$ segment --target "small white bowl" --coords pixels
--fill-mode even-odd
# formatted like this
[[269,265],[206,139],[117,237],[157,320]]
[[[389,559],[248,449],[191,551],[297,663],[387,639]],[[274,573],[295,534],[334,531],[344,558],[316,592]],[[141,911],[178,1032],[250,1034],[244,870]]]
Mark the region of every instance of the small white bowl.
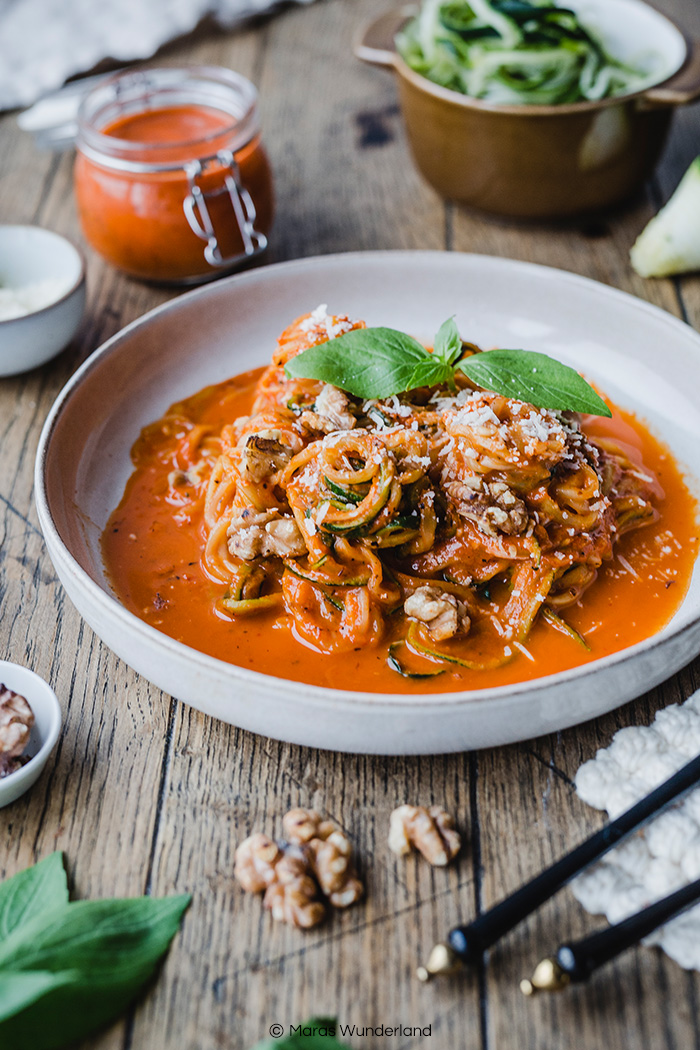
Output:
[[76,334],[83,316],[86,296],[85,267],[82,255],[72,243],[60,235],[37,226],[0,225],[0,288],[21,289],[39,282],[58,279],[63,283],[54,301],[25,315],[0,321],[0,376],[8,376],[28,371],[48,361],[62,350]]
[[58,739],[62,721],[61,709],[56,695],[46,681],[26,667],[7,661],[0,661],[0,684],[25,697],[33,711],[35,719],[26,753],[31,756],[29,761],[17,771],[0,779],[0,808],[7,806],[27,791],[39,777]]

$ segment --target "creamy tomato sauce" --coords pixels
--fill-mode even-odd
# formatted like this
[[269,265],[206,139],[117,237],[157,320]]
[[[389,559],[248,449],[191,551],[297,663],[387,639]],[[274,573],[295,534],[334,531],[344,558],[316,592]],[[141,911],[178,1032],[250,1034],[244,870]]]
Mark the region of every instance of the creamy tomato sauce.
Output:
[[[78,152],[75,169],[75,188],[83,230],[89,243],[110,262],[125,271],[150,280],[177,281],[213,272],[204,255],[204,246],[187,221],[182,205],[190,191],[185,165],[190,161],[211,157],[230,148],[237,134],[232,114],[203,105],[182,105],[138,111],[118,118],[101,129],[102,134],[131,146],[127,158],[143,166],[153,165],[152,170],[120,170],[107,158],[102,161]],[[217,161],[207,160],[197,183],[207,198],[207,207],[222,254],[227,257],[243,252],[243,243],[237,219],[224,182],[229,171]],[[259,134],[254,136],[234,153],[243,186],[249,191],[257,211],[256,228],[266,234],[271,227],[273,207],[272,174]],[[160,170],[165,165],[172,165],[172,170]]]
[[[632,415],[614,407],[614,418],[586,417],[583,430],[591,438],[615,438],[633,458],[655,472],[664,492],[658,501],[659,521],[625,535],[615,546],[615,554],[577,604],[566,609],[565,619],[588,641],[589,652],[538,618],[524,648],[511,662],[494,670],[473,671],[458,667],[434,678],[416,680],[400,677],[387,663],[387,645],[328,655],[314,651],[295,636],[283,611],[270,610],[233,620],[216,610],[216,601],[224,596],[226,586],[212,582],[199,566],[203,540],[201,504],[193,512],[184,499],[179,507],[166,499],[174,451],[183,434],[167,436],[153,427],[146,429],[132,451],[135,467],[120,505],[112,515],[103,536],[103,558],[116,595],[127,608],[155,628],[193,648],[230,663],[275,676],[323,686],[374,692],[440,692],[491,687],[534,679],[593,661],[650,637],[670,621],[685,596],[698,550],[697,506],[670,452]],[[227,422],[250,411],[261,368],[199,392],[181,405],[190,420],[219,430]]]

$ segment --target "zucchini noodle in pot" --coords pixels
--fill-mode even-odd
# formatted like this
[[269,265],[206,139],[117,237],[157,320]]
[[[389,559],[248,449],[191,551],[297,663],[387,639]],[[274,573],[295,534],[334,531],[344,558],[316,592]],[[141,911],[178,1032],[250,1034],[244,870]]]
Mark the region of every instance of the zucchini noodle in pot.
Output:
[[[552,411],[481,389],[458,370],[450,383],[366,401],[318,380],[286,377],[285,366],[299,352],[366,325],[319,309],[295,321],[281,336],[271,363],[257,379],[251,415],[233,417],[220,428],[192,420],[178,405],[144,432],[135,453],[149,439],[167,450],[164,500],[175,523],[193,522],[200,539],[187,564],[202,571],[218,622],[250,625],[263,615],[274,629],[289,628],[298,644],[319,654],[378,652],[396,677],[422,679],[493,670],[530,657],[526,644],[536,623],[584,654],[590,644],[566,616],[593,584],[624,534],[656,523],[663,492],[653,471],[631,458],[628,447],[611,438],[587,436],[577,413]],[[117,509],[104,537],[118,533],[121,520]],[[460,359],[482,352],[465,342]]]

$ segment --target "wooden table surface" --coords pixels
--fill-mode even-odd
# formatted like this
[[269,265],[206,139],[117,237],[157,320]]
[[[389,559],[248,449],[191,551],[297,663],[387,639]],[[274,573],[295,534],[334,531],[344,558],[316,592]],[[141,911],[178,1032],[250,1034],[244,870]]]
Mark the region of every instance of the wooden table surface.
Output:
[[[48,769],[28,796],[0,812],[0,875],[9,876],[58,848],[65,851],[73,891],[78,898],[192,892],[193,903],[154,991],[122,1022],[84,1046],[107,1050],[248,1050],[275,1023],[297,1023],[311,1014],[329,1014],[358,1025],[431,1026],[431,1036],[355,1038],[355,1047],[518,1050],[683,1049],[700,1048],[700,975],[684,972],[656,949],[631,950],[584,987],[529,1002],[517,983],[558,942],[601,926],[565,891],[494,950],[476,975],[423,987],[413,977],[415,965],[458,918],[472,918],[601,824],[601,816],[578,800],[571,783],[576,770],[622,726],[649,722],[659,707],[685,699],[698,686],[700,663],[693,664],[652,693],[602,719],[555,735],[481,753],[405,759],[338,755],[277,743],[213,721],[153,688],[103,646],[67,600],[43,546],[32,498],[32,467],[41,425],[57,393],[79,363],[116,330],[173,295],[121,277],[88,250],[88,313],[78,340],[58,360],[30,374],[0,381],[1,472],[0,477],[0,655],[28,665],[51,681],[62,703],[66,724]],[[700,149],[700,107],[680,112],[663,163],[646,193],[617,214],[568,224],[513,226],[445,204],[420,180],[409,158],[391,76],[353,60],[350,43],[359,24],[376,11],[374,0],[325,0],[229,34],[205,29],[162,53],[164,63],[202,62],[228,65],[253,79],[261,91],[264,133],[276,174],[279,213],[266,263],[320,253],[387,248],[480,252],[557,266],[623,288],[700,327],[700,278],[644,282],[631,271],[626,257],[630,244]],[[275,830],[289,806],[313,805],[351,831],[367,886],[367,900],[307,934],[275,923],[254,896],[244,894],[232,878],[234,844],[253,829]],[[0,122],[0,221],[36,223],[80,240],[71,188],[72,154],[39,153],[8,114]],[[385,847],[389,813],[401,802],[442,803],[456,818],[467,842],[458,863],[447,870],[431,869],[423,860],[395,858]],[[699,0],[657,0],[699,38]]]

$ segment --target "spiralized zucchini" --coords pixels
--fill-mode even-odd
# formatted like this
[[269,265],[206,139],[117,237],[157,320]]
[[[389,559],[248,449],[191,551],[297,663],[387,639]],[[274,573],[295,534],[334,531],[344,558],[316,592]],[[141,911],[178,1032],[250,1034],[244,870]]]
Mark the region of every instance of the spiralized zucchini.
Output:
[[472,97],[498,104],[534,104],[547,105],[591,101],[633,92],[650,83],[650,69],[632,68],[611,56],[593,31],[582,25],[574,11],[547,0],[424,0],[420,12],[395,39],[399,53],[413,70],[440,85]]

